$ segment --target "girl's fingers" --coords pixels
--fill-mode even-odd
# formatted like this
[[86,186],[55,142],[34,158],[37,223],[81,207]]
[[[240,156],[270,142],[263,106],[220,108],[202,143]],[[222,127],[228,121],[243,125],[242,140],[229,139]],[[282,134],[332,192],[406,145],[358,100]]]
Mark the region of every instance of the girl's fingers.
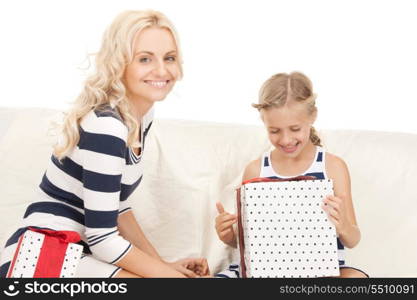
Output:
[[326,205],[324,206],[330,207],[338,211],[340,210],[340,203],[332,200],[330,200],[327,198],[322,202]]
[[330,209],[329,211],[330,217],[331,215],[334,219],[339,220],[339,213],[334,209]]
[[216,207],[219,214],[221,214],[225,212],[224,209],[223,205],[219,202],[216,202]]
[[237,220],[235,219],[225,222],[223,222],[223,223],[219,225],[219,231],[221,232],[227,229],[230,229],[232,225],[236,223]]
[[342,199],[336,196],[332,195],[328,195],[325,197],[331,201],[338,202],[336,203],[341,203],[342,201]]
[[334,204],[339,207],[343,204],[343,200],[341,198],[331,195],[327,195],[325,199],[324,200],[325,202]]
[[216,227],[218,227],[225,222],[233,220],[237,218],[236,215],[225,213],[226,214],[222,214],[216,217],[215,221],[216,225]]
[[229,214],[225,215],[218,219],[222,221],[220,222],[224,222],[237,219],[237,216],[233,214]]
[[232,228],[227,228],[221,231],[219,231],[218,235],[222,238],[224,238],[232,234],[233,235],[234,233]]
[[338,211],[333,208],[334,207],[328,206],[324,206],[323,204],[322,208],[326,213],[328,216],[333,218],[337,220],[339,220],[339,215]]
[[230,215],[216,218],[215,225],[216,230],[218,231],[222,231],[225,229],[223,228],[229,227],[234,224],[237,220],[236,216],[228,214]]
[[229,244],[233,242],[236,237],[235,238],[235,234],[233,230],[234,229],[229,229],[222,232],[218,233],[218,238],[219,236],[220,240],[227,244]]

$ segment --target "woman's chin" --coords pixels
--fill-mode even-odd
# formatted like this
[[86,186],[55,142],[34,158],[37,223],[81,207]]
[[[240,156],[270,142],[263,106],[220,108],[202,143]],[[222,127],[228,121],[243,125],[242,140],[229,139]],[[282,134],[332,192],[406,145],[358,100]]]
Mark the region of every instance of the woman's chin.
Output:
[[163,93],[165,94],[155,95],[154,95],[148,98],[153,102],[160,102],[164,100],[165,100],[169,93]]

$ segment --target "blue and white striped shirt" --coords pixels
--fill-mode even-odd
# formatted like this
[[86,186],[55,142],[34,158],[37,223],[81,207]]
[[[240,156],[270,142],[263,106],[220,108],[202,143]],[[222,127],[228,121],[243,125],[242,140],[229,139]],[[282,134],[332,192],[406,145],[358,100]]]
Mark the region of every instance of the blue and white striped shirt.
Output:
[[[78,144],[69,155],[60,162],[56,157],[52,156],[48,167],[42,179],[37,201],[29,205],[25,213],[23,222],[24,226],[20,230],[28,226],[34,226],[48,228],[56,230],[73,230],[78,232],[94,256],[103,261],[113,264],[119,261],[131,248],[131,244],[118,234],[117,219],[119,215],[131,209],[128,198],[141,182],[143,173],[142,154],[144,150],[146,136],[152,124],[153,114],[152,109],[143,117],[140,130],[141,153],[138,157],[131,148],[127,146],[128,129],[117,111],[108,106],[104,109],[92,111],[83,118],[80,124],[80,139]],[[11,238],[5,246],[12,244],[15,238]]]

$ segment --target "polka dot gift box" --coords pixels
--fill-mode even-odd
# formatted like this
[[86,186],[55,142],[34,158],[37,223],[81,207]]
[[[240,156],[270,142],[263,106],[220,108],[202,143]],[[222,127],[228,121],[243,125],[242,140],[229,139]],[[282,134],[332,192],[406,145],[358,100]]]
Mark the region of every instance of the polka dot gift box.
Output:
[[7,277],[20,278],[20,277],[29,278],[67,278],[74,277],[76,269],[81,257],[83,246],[75,243],[81,240],[78,233],[73,231],[58,231],[30,228],[20,237],[16,251],[8,272]]
[[238,230],[242,277],[264,277],[297,278],[339,276],[339,267],[337,251],[337,237],[335,227],[328,219],[326,214],[321,207],[324,197],[333,193],[332,181],[328,179],[320,180],[304,176],[288,180],[259,178],[245,182],[237,192]]

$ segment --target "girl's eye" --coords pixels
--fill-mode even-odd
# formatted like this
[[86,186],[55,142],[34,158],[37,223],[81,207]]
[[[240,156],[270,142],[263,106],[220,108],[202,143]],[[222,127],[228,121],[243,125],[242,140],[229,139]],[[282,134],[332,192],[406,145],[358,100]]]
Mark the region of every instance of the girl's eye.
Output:
[[145,63],[150,62],[150,58],[147,57],[143,57],[139,59],[140,64],[141,63]]
[[174,56],[169,56],[164,59],[171,62],[175,62],[176,61],[176,57]]
[[292,131],[295,132],[300,131],[300,128],[293,128]]
[[273,130],[275,131],[270,131],[271,134],[275,134],[278,133],[278,130]]

